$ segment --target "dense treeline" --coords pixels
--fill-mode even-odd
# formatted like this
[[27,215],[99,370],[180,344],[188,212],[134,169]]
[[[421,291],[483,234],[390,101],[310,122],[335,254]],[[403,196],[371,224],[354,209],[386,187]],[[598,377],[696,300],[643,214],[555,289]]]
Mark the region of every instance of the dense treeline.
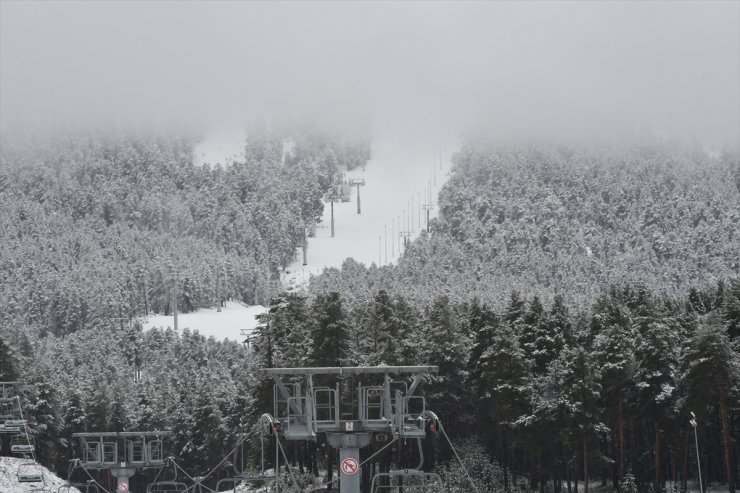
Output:
[[340,290],[350,304],[367,301],[368,290],[382,288],[403,294],[411,301],[425,304],[442,295],[461,302],[471,293],[498,309],[506,305],[508,292],[515,290],[551,301],[557,293],[585,305],[611,284],[638,283],[661,295],[684,296],[689,284],[704,285],[720,278],[737,276],[740,272],[740,163],[737,154],[725,153],[714,157],[699,149],[678,148],[658,141],[631,145],[575,146],[470,143],[454,156],[452,173],[438,197],[439,217],[432,224],[431,233],[412,243],[395,268],[365,268],[353,262],[313,279],[312,290],[317,293]]
[[592,305],[570,310],[559,296],[546,308],[536,295],[528,299],[513,291],[506,307],[497,313],[475,299],[458,305],[443,296],[421,311],[402,298],[379,290],[369,302],[343,313],[337,293],[317,296],[310,307],[306,299],[293,296],[274,304],[256,350],[264,355],[264,364],[289,367],[316,364],[369,365],[398,365],[410,362],[439,365],[441,373],[422,386],[430,408],[437,412],[457,438],[481,438],[491,458],[503,466],[504,488],[512,475],[529,477],[532,488],[574,491],[579,481],[598,479],[616,489],[632,485],[641,491],[663,491],[667,482],[685,487],[687,478],[696,478],[696,460],[690,440],[689,412],[696,412],[701,440],[704,481],[727,483],[737,476],[740,425],[740,280],[734,279],[704,291],[692,290],[685,300],[661,298],[640,285],[614,288],[598,297]]
[[[268,366],[433,364],[441,370],[420,389],[456,443],[462,444],[481,491],[544,491],[576,493],[595,480],[621,491],[661,491],[697,478],[689,412],[696,413],[704,482],[734,485],[740,454],[740,279],[737,275],[740,244],[740,176],[736,157],[641,147],[625,150],[465,147],[439,199],[440,215],[431,230],[412,243],[397,266],[365,267],[351,260],[313,280],[310,297],[286,293],[273,299],[256,335],[246,345],[167,330],[142,331],[135,315],[170,311],[174,291],[181,311],[215,304],[220,296],[250,302],[266,300],[270,280],[290,259],[321,211],[323,194],[338,182],[341,166],[362,166],[370,152],[362,141],[340,141],[308,132],[293,134],[253,133],[243,163],[195,167],[188,139],[114,138],[58,142],[30,151],[4,146],[0,177],[0,380],[21,379],[24,405],[44,463],[66,473],[67,460],[78,454],[70,435],[80,431],[168,428],[175,432],[169,450],[192,475],[208,472],[233,445],[238,433],[251,433],[251,460],[258,458],[256,418],[272,408],[272,385],[256,376],[255,368]],[[321,441],[287,446],[290,462],[306,476],[335,475],[336,453]],[[471,491],[443,441],[431,432],[423,467],[441,472],[450,491]],[[416,464],[418,459],[411,443],[376,457],[369,471]],[[141,489],[148,477],[142,476],[131,486]],[[227,464],[215,476],[228,474]]]
[[343,169],[364,165],[369,157],[369,146],[363,139],[341,139],[318,131],[296,130],[269,131],[257,129],[249,133],[244,161],[199,167],[193,164],[193,139],[123,135],[60,139],[40,142],[3,141],[0,164],[0,333],[13,338],[51,334],[59,336],[104,323],[111,318],[127,319],[147,313],[171,313],[174,298],[181,312],[216,304],[218,298],[257,303],[267,299],[271,280],[294,258],[296,249],[323,214],[323,195],[339,180]]
[[[734,278],[705,290],[694,290],[682,301],[660,297],[641,286],[624,286],[606,291],[589,305],[570,310],[559,296],[549,306],[513,291],[505,308],[497,312],[475,299],[457,304],[442,296],[424,310],[414,306],[401,296],[378,290],[367,303],[348,310],[337,292],[310,298],[290,293],[274,299],[250,345],[206,339],[196,334],[156,330],[143,333],[137,325],[78,331],[62,339],[48,338],[14,351],[2,345],[2,355],[25,384],[25,400],[33,430],[38,434],[41,460],[60,466],[75,451],[65,447],[74,431],[169,428],[175,432],[171,449],[182,466],[199,474],[211,469],[233,445],[237,432],[252,431],[260,413],[272,410],[272,384],[255,376],[255,368],[265,366],[394,365],[413,363],[439,365],[440,373],[424,382],[421,391],[454,440],[471,452],[470,466],[492,471],[481,476],[482,491],[534,489],[559,492],[587,489],[584,477],[621,490],[659,491],[697,477],[695,451],[688,413],[696,412],[704,482],[716,484],[737,476],[740,428],[740,280]],[[286,445],[291,464],[308,476],[333,467],[337,454],[321,442]],[[465,488],[464,479],[451,463],[451,451],[431,431],[423,463]],[[416,464],[413,441],[376,458],[375,470]],[[257,439],[252,440],[252,459],[258,457]],[[12,377],[6,364],[2,378]]]

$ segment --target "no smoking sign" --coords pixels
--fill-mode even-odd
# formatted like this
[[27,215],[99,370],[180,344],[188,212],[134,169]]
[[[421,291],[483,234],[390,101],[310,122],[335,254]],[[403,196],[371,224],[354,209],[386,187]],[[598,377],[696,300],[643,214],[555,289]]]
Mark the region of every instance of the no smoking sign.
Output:
[[341,469],[344,474],[350,476],[356,474],[359,468],[359,465],[357,460],[353,458],[347,458],[342,461],[341,465]]

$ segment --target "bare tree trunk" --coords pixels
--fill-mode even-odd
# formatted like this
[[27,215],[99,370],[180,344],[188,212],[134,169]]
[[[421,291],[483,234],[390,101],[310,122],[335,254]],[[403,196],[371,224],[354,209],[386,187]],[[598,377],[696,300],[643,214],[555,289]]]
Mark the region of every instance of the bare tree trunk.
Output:
[[505,431],[502,426],[501,431],[501,436],[503,465],[504,481],[504,490],[508,492],[508,459],[506,437]]
[[623,402],[621,396],[621,392],[620,390],[619,406],[618,411],[619,409],[619,478],[620,482],[624,476],[624,427],[623,406]]
[[726,473],[729,493],[735,493],[734,474],[734,467],[731,458],[729,424],[726,389],[722,382],[719,383],[719,402],[721,422]]
[[661,492],[661,457],[660,430],[658,425],[656,422],[655,437],[655,478],[654,487],[656,492]]
[[331,447],[327,443],[326,448],[326,466],[327,470],[326,477],[326,482],[329,483],[328,487],[329,491],[334,490],[334,483],[332,482],[333,478],[333,462],[334,464],[333,455],[333,451]]
[[688,425],[686,428],[684,444],[683,472],[682,473],[682,491],[687,491],[688,472],[689,454],[689,430]]
[[584,432],[583,439],[583,455],[584,455],[583,459],[584,487],[584,493],[588,493],[589,487],[589,482],[588,459],[588,447],[586,434]]

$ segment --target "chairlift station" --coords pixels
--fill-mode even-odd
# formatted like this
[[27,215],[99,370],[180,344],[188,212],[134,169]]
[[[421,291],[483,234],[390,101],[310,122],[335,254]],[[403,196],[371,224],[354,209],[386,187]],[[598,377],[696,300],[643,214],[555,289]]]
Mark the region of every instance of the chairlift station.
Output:
[[[278,451],[287,459],[280,443],[281,438],[291,441],[315,440],[323,433],[329,445],[339,451],[338,477],[319,488],[310,488],[303,491],[324,491],[327,485],[339,481],[339,493],[360,493],[363,465],[398,440],[414,439],[419,447],[419,465],[415,468],[391,470],[374,474],[370,482],[371,493],[418,493],[443,490],[440,475],[423,471],[424,458],[421,440],[427,437],[428,431],[441,431],[449,441],[437,416],[426,408],[426,399],[416,393],[425,376],[438,373],[437,366],[376,366],[363,367],[266,368],[258,370],[260,374],[273,380],[273,416],[265,412],[259,420],[262,430],[261,470],[255,475],[244,464],[247,434],[240,435],[237,445],[223,460],[233,455],[234,476],[217,480],[216,493],[226,486],[236,487],[240,482],[267,484],[274,481],[274,493],[282,492]],[[116,479],[116,493],[128,493],[130,480],[139,470],[172,467],[176,474],[169,480],[150,483],[146,491],[152,493],[202,491],[202,482],[218,470],[218,465],[206,476],[198,478],[187,477],[195,483],[189,487],[176,480],[177,465],[172,457],[165,457],[163,441],[172,432],[164,431],[91,432],[73,434],[81,443],[81,458],[73,460],[73,467],[85,470],[108,470]],[[11,435],[19,447],[12,452],[30,460],[19,465],[17,473],[19,482],[43,483],[42,492],[46,482],[42,470],[35,457],[33,436],[28,433],[14,382],[0,383],[0,403],[5,411],[2,422],[5,432]],[[274,475],[265,471],[264,438],[268,434],[275,435],[276,454]],[[88,483],[70,483],[71,475],[62,490],[70,491],[73,486],[83,488],[86,493],[98,493],[99,485],[91,475]],[[360,450],[375,442],[388,442],[364,460],[360,460]]]
[[[259,370],[261,374],[274,380],[273,404],[276,429],[286,440],[298,440],[315,439],[319,433],[325,434],[329,445],[339,450],[339,493],[360,493],[360,449],[371,444],[373,438],[388,437],[421,439],[426,437],[427,424],[436,415],[427,411],[425,398],[415,394],[424,376],[438,373],[437,366],[378,366],[372,367],[271,368]],[[440,484],[438,475],[421,472],[418,468],[382,474],[392,480],[406,476],[420,480],[420,484]],[[336,377],[335,387],[315,385],[314,379]],[[356,390],[342,386],[341,377],[351,377],[358,381]],[[413,376],[411,384],[393,377]],[[362,383],[363,379],[375,383]]]
[[[79,464],[86,469],[109,469],[111,473],[117,480],[117,491],[126,493],[129,479],[140,469],[159,468],[164,465],[163,438],[170,435],[170,431],[153,431],[151,432],[106,432],[76,433],[72,435],[80,439],[82,444],[82,459]],[[127,485],[122,488],[122,483]]]

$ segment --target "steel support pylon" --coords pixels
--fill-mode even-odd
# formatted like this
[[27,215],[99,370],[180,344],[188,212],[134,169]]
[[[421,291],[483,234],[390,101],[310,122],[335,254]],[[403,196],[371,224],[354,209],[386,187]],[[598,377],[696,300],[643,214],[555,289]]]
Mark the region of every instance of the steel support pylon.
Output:
[[[131,466],[122,466],[120,467],[111,467],[110,470],[111,474],[117,479],[116,493],[130,493],[129,479],[136,473],[136,468]],[[122,483],[126,484],[122,488]]]
[[339,493],[360,493],[360,481],[361,477],[360,464],[360,458],[359,449],[370,445],[372,438],[372,433],[368,432],[361,432],[357,433],[327,433],[327,439],[330,446],[339,450]]

